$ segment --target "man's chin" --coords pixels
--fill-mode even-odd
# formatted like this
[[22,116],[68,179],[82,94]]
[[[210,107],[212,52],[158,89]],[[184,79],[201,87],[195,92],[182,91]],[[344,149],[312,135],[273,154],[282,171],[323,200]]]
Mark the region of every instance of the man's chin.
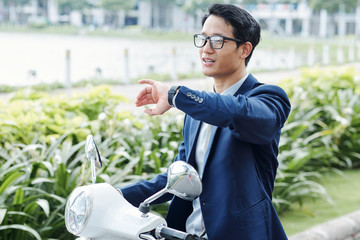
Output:
[[206,71],[202,71],[203,75],[207,76],[208,77],[213,77],[213,73],[211,72]]

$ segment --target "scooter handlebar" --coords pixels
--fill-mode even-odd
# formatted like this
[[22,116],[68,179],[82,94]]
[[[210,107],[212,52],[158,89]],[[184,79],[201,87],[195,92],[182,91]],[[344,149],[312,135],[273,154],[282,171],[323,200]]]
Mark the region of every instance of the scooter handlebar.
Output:
[[158,226],[155,232],[156,238],[164,238],[168,240],[201,240],[201,238],[195,235],[187,233],[174,229],[164,226],[166,225],[161,225],[159,226]]

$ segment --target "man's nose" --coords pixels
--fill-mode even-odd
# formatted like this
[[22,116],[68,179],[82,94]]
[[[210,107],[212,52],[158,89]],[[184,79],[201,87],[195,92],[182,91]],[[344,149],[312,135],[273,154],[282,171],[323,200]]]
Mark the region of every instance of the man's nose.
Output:
[[212,52],[215,50],[211,47],[210,40],[208,39],[205,44],[203,48],[203,51],[206,52]]

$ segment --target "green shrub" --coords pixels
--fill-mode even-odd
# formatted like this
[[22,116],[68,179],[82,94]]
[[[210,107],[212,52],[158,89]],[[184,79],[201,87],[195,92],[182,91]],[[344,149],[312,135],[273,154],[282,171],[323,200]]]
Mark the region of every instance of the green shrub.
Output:
[[294,202],[302,203],[303,198],[324,198],[331,201],[322,187],[317,183],[322,174],[339,169],[356,167],[360,166],[360,92],[359,82],[360,78],[360,73],[353,68],[315,68],[305,70],[299,79],[290,79],[282,83],[283,88],[287,91],[292,105],[292,109],[286,125],[282,130],[282,137],[280,143],[280,152],[279,157],[280,165],[274,193],[275,205],[279,212],[283,212]]
[[31,144],[33,139],[39,137],[43,140],[48,143],[51,138],[58,138],[63,135],[67,134],[72,137],[75,144],[86,139],[86,137],[91,131],[91,123],[98,118],[99,113],[109,111],[113,111],[119,102],[127,100],[123,97],[111,93],[109,88],[105,86],[99,86],[86,93],[73,96],[63,95],[59,95],[51,97],[45,93],[33,91],[28,89],[17,92],[6,105],[2,106],[0,113],[0,121],[1,131],[0,129],[1,144],[12,143],[16,143]]
[[0,174],[0,239],[68,239],[72,236],[65,230],[64,211],[67,197],[76,186],[85,185],[91,181],[91,173],[89,165],[84,157],[84,145],[87,134],[93,134],[95,138],[104,161],[104,168],[99,169],[98,182],[107,182],[118,186],[142,179],[149,178],[162,171],[171,162],[177,151],[177,143],[181,137],[182,116],[170,114],[164,119],[132,115],[128,112],[118,112],[115,108],[125,100],[122,96],[112,94],[108,87],[100,86],[84,94],[71,96],[58,96],[50,97],[45,94],[37,92],[17,92],[9,103],[1,105],[0,122],[1,129]]
[[67,197],[78,183],[79,169],[71,172],[69,171],[80,159],[79,149],[83,144],[72,146],[63,142],[66,135],[48,145],[40,141],[36,143],[27,145],[19,144],[7,144],[5,149],[1,152],[0,163],[1,161],[0,174],[0,193],[1,197],[0,204],[0,222],[1,226],[0,231],[0,239],[43,239],[54,237],[61,239],[69,238],[71,235],[64,230],[64,209]]

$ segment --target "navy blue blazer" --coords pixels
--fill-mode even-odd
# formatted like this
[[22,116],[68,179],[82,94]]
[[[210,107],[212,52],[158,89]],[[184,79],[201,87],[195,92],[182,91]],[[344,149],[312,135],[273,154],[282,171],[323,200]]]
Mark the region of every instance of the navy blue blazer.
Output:
[[[200,199],[204,222],[209,240],[227,239],[260,240],[282,240],[287,238],[276,212],[272,204],[272,194],[278,163],[277,158],[280,133],[290,111],[290,102],[285,92],[279,86],[261,84],[250,74],[234,96],[192,90],[186,87],[181,87],[175,99],[176,107],[186,113],[184,121],[183,132],[184,141],[179,145],[179,153],[174,160],[184,160],[195,166],[195,148],[201,122],[205,122],[215,126],[212,131],[205,159],[206,162],[202,179],[203,187]],[[135,206],[139,206],[142,201],[151,195],[160,190],[166,185],[166,174],[161,174],[149,181],[141,181],[121,189],[126,199]],[[171,201],[166,219],[169,226],[185,231],[185,221],[192,211],[192,203],[169,194],[162,197],[158,202]]]

